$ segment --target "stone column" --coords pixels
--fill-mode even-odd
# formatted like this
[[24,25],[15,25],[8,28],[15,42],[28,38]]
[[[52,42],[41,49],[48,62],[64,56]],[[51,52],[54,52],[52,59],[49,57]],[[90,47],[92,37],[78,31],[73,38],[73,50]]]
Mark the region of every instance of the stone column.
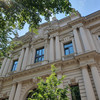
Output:
[[[61,72],[57,74],[57,78],[60,79],[62,78],[62,73]],[[62,83],[57,87],[63,89],[64,87],[63,88],[63,83]]]
[[65,55],[64,52],[64,46],[62,42],[61,43],[61,55],[64,56]]
[[20,96],[21,92],[22,84],[23,83],[19,82],[17,88],[14,100],[20,100]]
[[16,90],[16,84],[13,84],[12,88],[10,93],[9,100],[14,100],[14,98]]
[[99,99],[100,100],[100,76],[98,72],[97,68],[95,64],[92,64],[90,68],[91,68],[91,70],[93,78],[97,92]]
[[[11,58],[8,58],[6,64],[4,68],[4,70],[2,74],[3,76],[6,75],[7,72],[11,61]],[[11,54],[8,56],[11,57]]]
[[79,35],[76,29],[73,29],[73,31],[75,42],[78,55],[79,54],[83,52],[81,42],[79,36]]
[[22,70],[25,70],[27,65],[28,56],[29,52],[29,47],[26,47],[24,58],[22,66]]
[[20,71],[23,59],[24,55],[24,47],[22,50],[19,58],[18,61],[17,69],[16,70],[17,72]]
[[90,47],[86,33],[85,29],[81,26],[79,29],[80,29],[80,33],[84,47],[85,51],[90,51],[91,50]]
[[4,58],[1,68],[0,73],[1,76],[4,69],[6,64],[7,58]]
[[87,66],[83,66],[85,67],[82,67],[82,73],[85,86],[86,93],[87,97],[88,100],[96,100],[95,96],[91,82],[87,68]]
[[31,64],[34,64],[35,62],[35,54],[36,50],[33,46],[32,51],[32,55]]
[[61,60],[61,51],[59,39],[59,36],[57,34],[56,38],[55,43],[56,41],[55,45],[56,49],[56,60]]
[[87,30],[88,38],[89,36],[90,45],[92,48],[90,49],[95,50],[96,50],[96,48],[94,44],[93,37],[92,39],[92,35],[89,30],[90,29],[85,29]]
[[45,44],[44,51],[44,62],[47,63],[48,63],[48,40],[45,40]]
[[54,38],[52,36],[50,39],[50,62],[54,61]]
[[11,72],[13,65],[13,58],[10,62],[10,64],[7,72],[9,72],[7,73]]

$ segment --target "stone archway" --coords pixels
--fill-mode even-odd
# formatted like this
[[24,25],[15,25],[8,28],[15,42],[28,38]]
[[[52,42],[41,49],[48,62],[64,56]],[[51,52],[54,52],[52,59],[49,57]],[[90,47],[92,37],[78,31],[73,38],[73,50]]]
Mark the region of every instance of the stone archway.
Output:
[[22,86],[24,87],[22,88],[21,93],[20,100],[26,100],[27,95],[28,97],[29,90],[32,90],[37,88],[37,85],[32,83],[33,82],[30,82],[28,83]]

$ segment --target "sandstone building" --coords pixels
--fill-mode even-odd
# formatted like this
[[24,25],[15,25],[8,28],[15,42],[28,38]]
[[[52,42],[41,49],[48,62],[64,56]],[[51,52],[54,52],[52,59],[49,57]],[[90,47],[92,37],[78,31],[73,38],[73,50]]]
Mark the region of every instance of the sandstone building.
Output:
[[[27,100],[28,95],[28,91],[32,89],[36,89],[38,80],[35,78],[39,76],[45,79],[46,76],[50,75],[50,65],[55,63],[55,65],[57,68],[57,77],[59,78],[63,75],[67,75],[63,82],[59,87],[63,88],[64,87],[68,84],[69,84],[71,88],[76,88],[80,90],[76,92],[75,93],[75,97],[76,95],[77,100],[100,100],[100,11],[98,11],[84,17],[82,17],[77,11],[77,15],[73,14],[72,15],[67,17],[60,20],[55,19],[54,17],[51,23],[45,23],[40,25],[39,31],[39,35],[29,32],[25,34],[26,35],[19,37],[17,37],[14,39],[22,41],[23,44],[15,48],[15,50],[8,56],[12,58],[10,59],[6,58],[5,57],[3,61],[1,61],[2,65],[0,71],[0,100]],[[70,100],[74,100],[71,92],[68,96],[69,96]]]

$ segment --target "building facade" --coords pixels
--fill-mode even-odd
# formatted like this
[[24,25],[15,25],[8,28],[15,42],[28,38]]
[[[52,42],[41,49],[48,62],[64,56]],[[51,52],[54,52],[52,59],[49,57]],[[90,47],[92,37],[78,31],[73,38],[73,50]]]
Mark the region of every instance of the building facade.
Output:
[[[15,41],[16,40],[22,41],[22,44],[17,46],[14,50],[9,56],[12,59],[5,58],[1,61],[2,65],[0,71],[0,100],[27,100],[29,94],[29,90],[33,89],[33,90],[37,88],[37,84],[38,82],[37,77],[41,77],[44,79],[48,76],[50,75],[51,64],[55,64],[55,65],[57,69],[57,77],[61,79],[62,75],[66,75],[67,76],[63,81],[63,83],[58,87],[63,88],[67,85],[68,83],[71,88],[71,89],[75,88],[78,90],[76,95],[76,91],[74,94],[78,100],[100,100],[100,11],[98,11],[84,17],[82,17],[77,11],[77,15],[73,14],[72,15],[67,17],[60,20],[58,20],[54,17],[52,21],[49,23],[45,23],[40,25],[39,30],[39,34],[37,35],[31,32],[26,33],[24,36],[19,37],[15,37]],[[71,91],[68,95],[70,99],[71,100],[76,100],[76,99],[73,98],[72,91],[68,90]]]

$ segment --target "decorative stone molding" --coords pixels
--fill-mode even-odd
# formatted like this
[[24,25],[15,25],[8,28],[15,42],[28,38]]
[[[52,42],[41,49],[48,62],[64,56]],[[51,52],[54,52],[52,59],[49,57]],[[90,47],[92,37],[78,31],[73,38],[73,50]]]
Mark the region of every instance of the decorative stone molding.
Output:
[[71,31],[70,33],[62,37],[60,37],[60,41],[62,41],[64,43],[72,41],[73,35]]
[[97,34],[100,33],[100,26],[91,31],[93,34]]

